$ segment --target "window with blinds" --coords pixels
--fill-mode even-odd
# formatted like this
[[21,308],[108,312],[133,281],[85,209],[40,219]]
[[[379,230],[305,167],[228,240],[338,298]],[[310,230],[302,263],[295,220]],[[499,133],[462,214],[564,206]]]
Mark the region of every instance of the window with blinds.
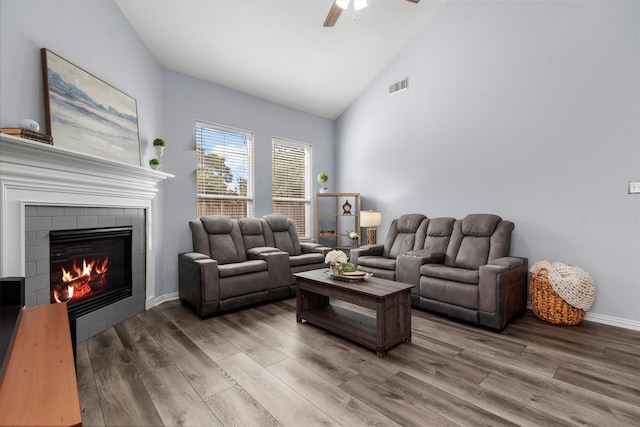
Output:
[[274,213],[278,213],[292,219],[295,224],[300,237],[307,238],[311,235],[310,219],[311,213],[311,145],[275,138],[272,141],[272,209]]
[[253,217],[253,133],[245,131],[202,122],[196,122],[197,202],[197,212],[198,216],[221,214],[234,218]]

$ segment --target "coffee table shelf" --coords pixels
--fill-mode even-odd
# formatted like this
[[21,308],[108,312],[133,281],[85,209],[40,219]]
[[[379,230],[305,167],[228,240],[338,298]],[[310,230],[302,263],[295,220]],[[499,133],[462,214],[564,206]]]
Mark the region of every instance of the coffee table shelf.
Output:
[[329,304],[325,306],[309,310],[304,312],[304,320],[310,323],[341,336],[346,337],[366,347],[375,349],[377,344],[376,335],[376,318],[359,313],[346,308]]

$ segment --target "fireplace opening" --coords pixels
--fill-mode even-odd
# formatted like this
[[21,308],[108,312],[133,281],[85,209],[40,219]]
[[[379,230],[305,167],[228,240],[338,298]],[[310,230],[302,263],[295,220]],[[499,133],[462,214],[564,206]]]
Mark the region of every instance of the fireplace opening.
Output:
[[132,227],[108,227],[110,228],[62,230],[50,231],[50,294],[52,303],[68,303],[68,310],[77,317],[106,306],[132,295]]

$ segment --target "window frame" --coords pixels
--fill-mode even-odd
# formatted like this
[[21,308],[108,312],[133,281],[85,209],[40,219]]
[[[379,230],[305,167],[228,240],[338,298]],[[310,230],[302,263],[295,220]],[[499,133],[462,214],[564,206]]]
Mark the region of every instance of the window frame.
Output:
[[[196,120],[195,127],[196,163],[196,208],[199,212],[199,205],[202,200],[233,200],[246,202],[246,217],[254,217],[255,211],[255,175],[254,170],[255,164],[254,141],[254,132],[246,130],[204,121],[202,120]],[[214,131],[244,136],[246,145],[247,189],[247,196],[237,195],[237,196],[225,194],[203,194],[198,192],[200,188],[197,174],[199,166],[202,162],[202,158],[198,154],[199,139],[200,139],[198,128],[205,128]],[[204,147],[201,156],[204,156],[205,151]],[[214,145],[206,148],[217,147]]]
[[[305,208],[304,216],[305,228],[303,231],[297,226],[298,235],[300,239],[312,239],[312,176],[313,154],[313,148],[312,144],[275,136],[272,136],[272,146],[271,150],[272,156],[272,183],[271,187],[272,197],[272,211],[274,211],[274,202],[296,202],[303,203]],[[275,182],[274,175],[275,169],[274,165],[275,161],[274,152],[277,144],[284,146],[291,146],[304,149],[305,153],[305,166],[304,164],[305,179],[304,198],[274,197],[273,192]]]

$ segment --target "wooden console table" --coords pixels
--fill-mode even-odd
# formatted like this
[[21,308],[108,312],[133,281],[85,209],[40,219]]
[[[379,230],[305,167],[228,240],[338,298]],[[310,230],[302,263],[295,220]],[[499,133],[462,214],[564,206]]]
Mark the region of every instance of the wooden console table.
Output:
[[66,304],[50,304],[22,309],[0,373],[0,425],[63,426],[81,426],[81,417],[72,345]]
[[[402,342],[411,342],[411,315],[410,292],[412,285],[373,277],[363,282],[346,282],[331,279],[326,273],[327,269],[319,269],[295,274],[297,286],[297,304],[296,315],[298,323],[303,320],[375,350],[378,357],[384,357],[388,349]],[[376,316],[372,317],[347,308],[329,304],[332,298],[374,310]]]

